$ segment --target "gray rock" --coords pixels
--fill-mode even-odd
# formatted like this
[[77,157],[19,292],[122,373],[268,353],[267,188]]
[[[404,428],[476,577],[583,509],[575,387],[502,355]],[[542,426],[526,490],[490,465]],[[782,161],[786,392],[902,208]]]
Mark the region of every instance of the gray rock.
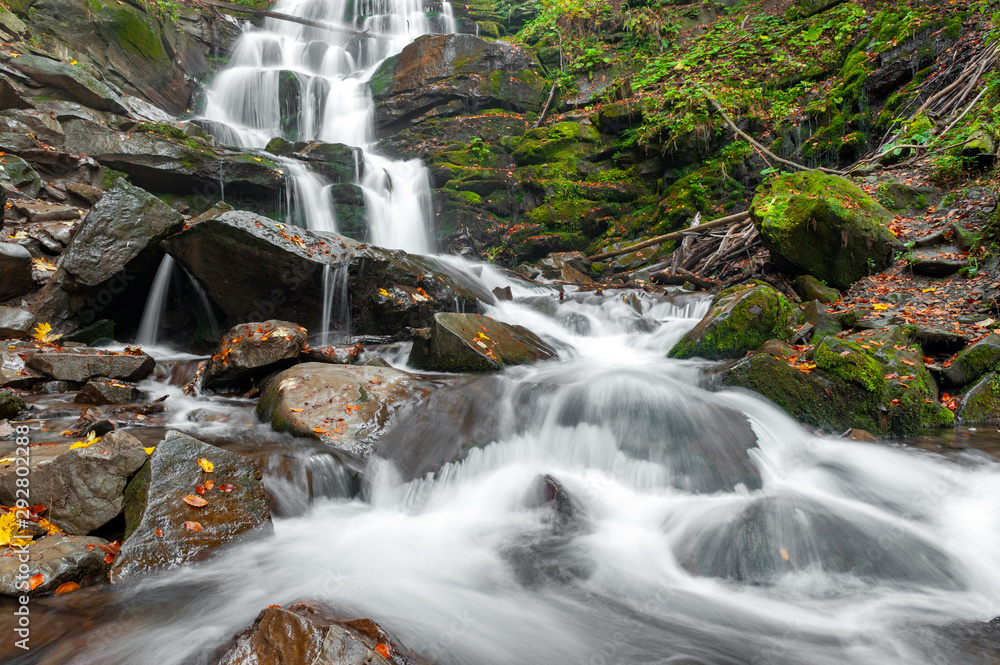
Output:
[[35,317],[29,312],[22,309],[7,307],[0,307],[0,338],[8,338],[23,339],[29,337],[35,325]]
[[0,300],[5,300],[27,294],[34,289],[34,283],[32,279],[32,258],[30,252],[25,248],[19,245],[11,243],[0,243]]
[[32,354],[26,362],[27,367],[43,373],[57,380],[72,381],[82,383],[92,378],[101,377],[131,381],[139,381],[150,375],[155,367],[155,359],[144,353],[117,353],[86,348],[68,349],[58,351],[40,350]]
[[[41,178],[33,168],[23,159],[15,155],[7,154],[0,158],[0,180],[22,193],[33,198],[37,196],[42,186]],[[4,146],[9,151],[9,147]]]
[[66,91],[81,103],[96,109],[128,116],[129,110],[119,95],[107,85],[98,80],[81,67],[71,65],[40,56],[32,55],[24,55],[10,62],[12,66],[39,82]]
[[[19,561],[17,556],[0,556],[0,595],[17,596],[29,593],[36,595],[54,591],[61,585],[68,582],[75,582],[83,586],[103,581],[110,567],[105,561],[106,552],[98,548],[108,545],[108,541],[96,537],[57,535],[49,535],[29,544],[29,558],[26,570],[19,579]],[[43,582],[32,591],[24,590],[21,585],[25,579],[30,579],[36,575],[42,575]]]
[[434,316],[433,325],[427,332],[416,336],[409,362],[418,369],[453,372],[495,371],[511,365],[527,364],[556,357],[555,350],[526,328],[507,324],[476,314],[439,313]]
[[29,221],[37,223],[43,222],[56,221],[75,220],[80,218],[80,212],[77,208],[61,205],[38,202],[17,201],[12,204],[15,210],[29,219]]
[[134,265],[137,260],[147,265],[158,263],[162,253],[158,246],[160,240],[183,227],[183,217],[156,197],[120,178],[90,212],[78,229],[70,245],[59,264],[72,278],[76,285],[96,287],[131,264],[140,272],[140,267]]
[[208,364],[204,375],[203,384],[207,387],[239,384],[277,369],[282,363],[286,366],[301,354],[307,340],[306,329],[291,322],[271,320],[258,323],[247,323],[236,326],[228,332]]
[[80,391],[75,399],[77,403],[100,405],[116,404],[117,405],[130,403],[139,399],[141,393],[137,387],[128,383],[105,378],[97,378],[87,382]]
[[46,377],[40,373],[26,367],[24,359],[18,354],[11,350],[0,351],[0,387],[27,389],[45,381]]
[[[103,525],[121,513],[124,500],[123,495],[127,479],[143,465],[147,456],[140,441],[126,432],[117,430],[107,434],[97,442],[86,447],[71,450],[71,441],[51,446],[33,447],[29,465],[31,482],[31,503],[43,503],[49,507],[47,518],[70,534],[83,535]],[[17,498],[17,466],[11,462],[0,467],[0,499],[6,505],[13,505]]]
[[[208,557],[220,546],[256,537],[270,535],[273,531],[260,469],[253,460],[207,444],[174,431],[168,431],[165,437],[126,488],[126,538],[114,562],[110,578],[113,583],[124,582],[151,571],[173,567]],[[184,502],[186,496],[198,497],[195,487],[211,479],[216,486],[199,497],[208,502],[200,508]],[[197,461],[202,457],[214,465],[212,473],[204,472]],[[187,528],[196,523],[201,530]]]

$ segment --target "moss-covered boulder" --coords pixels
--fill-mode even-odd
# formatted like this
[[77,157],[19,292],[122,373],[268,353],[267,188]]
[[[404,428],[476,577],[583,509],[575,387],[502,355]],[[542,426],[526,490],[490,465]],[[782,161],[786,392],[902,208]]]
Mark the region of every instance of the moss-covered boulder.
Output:
[[989,372],[962,397],[959,409],[956,414],[956,418],[963,426],[984,425],[1000,425],[1000,372]]
[[22,398],[11,391],[5,390],[0,390],[0,420],[15,419],[19,413],[26,408],[26,404]]
[[801,296],[803,301],[810,301],[817,300],[823,303],[832,303],[837,301],[840,297],[840,293],[835,289],[826,285],[821,281],[810,275],[800,275],[795,282],[797,292]]
[[775,178],[759,190],[752,203],[750,212],[764,244],[779,263],[793,272],[810,274],[839,289],[847,288],[860,279],[891,265],[897,243],[887,226],[893,215],[847,178],[809,171]]
[[506,324],[477,314],[441,313],[435,315],[432,327],[415,339],[409,362],[419,369],[453,372],[495,371],[511,365],[527,364],[555,357],[557,352],[536,335],[523,327]]
[[716,299],[712,307],[702,320],[671,349],[669,357],[683,359],[697,357],[709,359],[737,358],[749,351],[757,349],[767,340],[786,338],[789,333],[789,322],[794,313],[791,304],[783,295],[768,285],[760,283],[744,285],[723,291]]
[[942,378],[948,385],[956,387],[964,386],[977,381],[986,374],[997,370],[1000,366],[1000,335],[993,333],[958,353],[944,373]]

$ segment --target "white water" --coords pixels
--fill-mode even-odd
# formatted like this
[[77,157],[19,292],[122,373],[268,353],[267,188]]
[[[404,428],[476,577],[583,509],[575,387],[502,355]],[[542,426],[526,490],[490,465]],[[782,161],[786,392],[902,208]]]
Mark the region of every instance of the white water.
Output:
[[167,297],[175,263],[174,259],[168,255],[164,255],[156,274],[144,309],[137,335],[136,344],[143,346],[153,346],[157,344],[161,320],[167,306]]
[[320,346],[327,346],[336,342],[334,333],[339,333],[339,338],[346,338],[350,336],[349,284],[348,275],[349,264],[345,264],[339,266],[325,265],[323,271],[323,291],[324,295],[322,319],[323,323],[319,341]]

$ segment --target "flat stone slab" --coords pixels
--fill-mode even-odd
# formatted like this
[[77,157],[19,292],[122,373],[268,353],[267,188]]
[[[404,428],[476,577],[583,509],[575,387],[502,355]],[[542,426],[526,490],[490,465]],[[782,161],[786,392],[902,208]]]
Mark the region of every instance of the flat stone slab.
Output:
[[92,378],[103,377],[128,381],[139,381],[149,376],[155,368],[155,360],[150,356],[142,352],[128,352],[120,353],[83,348],[84,349],[64,349],[53,351],[37,351],[26,360],[26,366],[61,381],[72,381],[82,384]]
[[15,210],[26,217],[32,222],[66,221],[80,219],[81,215],[80,210],[73,207],[55,204],[39,202],[16,201],[12,204]]

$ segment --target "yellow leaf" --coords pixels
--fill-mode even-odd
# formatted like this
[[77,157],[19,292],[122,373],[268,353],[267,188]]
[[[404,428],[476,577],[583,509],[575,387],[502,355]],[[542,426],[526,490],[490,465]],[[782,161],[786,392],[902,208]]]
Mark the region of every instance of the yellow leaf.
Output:
[[147,455],[151,455],[155,449],[155,447],[144,447],[143,449],[146,453]]
[[46,323],[39,323],[36,327],[32,337],[39,341],[44,342],[48,342],[48,335],[52,329],[50,324]]
[[86,448],[101,440],[94,432],[90,432],[89,437],[87,441],[79,441],[74,443],[70,445],[70,450],[82,448]]
[[214,472],[214,464],[205,458],[198,458],[197,462],[204,472],[209,473]]
[[380,288],[379,293],[384,297],[390,297],[391,294],[385,289],[384,288]]
[[20,530],[20,526],[15,512],[12,511],[0,516],[0,545],[10,545]]
[[877,311],[884,310],[888,309],[890,305],[882,304],[873,304],[873,309]]
[[46,529],[48,535],[52,535],[61,533],[62,531],[59,527],[44,518],[39,518],[38,525]]
[[789,561],[789,556],[787,552],[784,548],[781,548],[780,551],[782,557],[785,561]]
[[928,288],[926,289],[922,289],[922,292],[925,293],[932,293],[936,292],[936,288]]

